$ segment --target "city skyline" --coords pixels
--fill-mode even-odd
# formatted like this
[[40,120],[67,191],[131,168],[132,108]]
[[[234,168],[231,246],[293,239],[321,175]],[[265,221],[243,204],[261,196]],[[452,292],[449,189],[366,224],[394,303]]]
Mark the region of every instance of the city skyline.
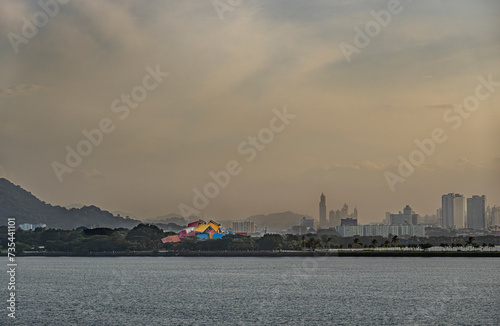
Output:
[[[432,216],[442,222],[441,227],[444,229],[461,229],[466,228],[479,229],[483,229],[489,226],[494,219],[493,215],[496,214],[497,203],[489,203],[487,199],[487,195],[470,195],[470,197],[455,193],[449,193],[441,195],[441,204],[437,209],[437,213],[431,214],[424,214],[416,213],[408,204],[398,213],[390,213],[393,211],[386,211],[386,216],[380,222],[388,219],[389,224],[417,224],[417,217]],[[322,213],[328,210],[326,203],[327,196],[321,192],[319,206],[319,214],[317,218],[314,217],[323,228],[340,225],[340,219],[349,218],[358,219],[358,212],[356,206],[352,214],[348,214],[348,206],[345,202],[341,210],[329,210],[329,220],[325,218],[322,226]],[[360,223],[368,224],[374,222],[361,219]],[[401,222],[395,223],[396,220],[405,222]],[[333,218],[336,222],[332,223]],[[490,218],[489,222],[486,218]],[[388,218],[387,214],[391,215]]]
[[[0,41],[0,175],[30,191],[44,201],[63,206],[74,204],[95,205],[110,211],[121,211],[145,218],[193,210],[218,219],[242,219],[252,215],[290,210],[318,218],[317,196],[323,191],[329,198],[329,206],[339,208],[345,203],[356,205],[362,220],[369,223],[383,220],[386,211],[396,211],[408,204],[421,214],[432,214],[440,205],[440,196],[451,192],[469,195],[487,194],[489,203],[500,204],[500,131],[497,125],[500,115],[500,66],[499,23],[496,17],[500,3],[484,1],[433,2],[403,1],[393,9],[387,2],[288,2],[246,1],[228,11],[219,12],[211,2],[147,2],[139,6],[132,2],[70,2],[59,5],[55,14],[35,1],[0,2],[0,28],[4,33]],[[197,201],[200,193],[210,195]],[[32,21],[45,16],[47,21]]]
[[[432,214],[425,214],[417,213],[407,204],[398,214],[391,211],[385,211],[385,217],[374,221],[363,218],[359,219],[357,207],[349,214],[349,206],[346,202],[341,209],[329,209],[328,217],[325,216],[328,209],[325,193],[320,193],[319,212],[317,216],[304,214],[304,218],[310,218],[316,221],[318,229],[326,229],[346,225],[408,225],[425,224],[444,229],[474,229],[478,230],[485,229],[491,226],[500,226],[500,205],[487,202],[487,195],[471,195],[471,197],[465,197],[461,194],[456,193],[442,194],[441,199],[441,206]],[[261,218],[267,215],[290,213],[294,215],[303,215],[299,212],[293,212],[288,210],[283,212],[265,212],[252,216],[248,216],[244,219],[218,219],[226,222],[231,221],[239,223],[248,222],[250,218],[257,216]],[[96,207],[123,219],[123,217],[155,223],[153,219],[145,217],[130,215],[126,212],[120,211],[111,212],[101,207]],[[163,218],[155,222],[163,222],[169,219],[177,219],[183,216],[174,213],[154,217]],[[28,189],[23,189],[20,185],[12,184],[9,180],[3,179],[14,188],[20,188],[36,200],[40,200],[36,194],[32,194]],[[186,222],[207,218],[203,213],[201,216],[184,216]],[[78,209],[84,206],[96,206],[92,205],[74,205],[64,206],[68,209]],[[40,202],[58,207],[53,203],[46,203],[42,201]],[[212,220],[217,217],[207,217]]]

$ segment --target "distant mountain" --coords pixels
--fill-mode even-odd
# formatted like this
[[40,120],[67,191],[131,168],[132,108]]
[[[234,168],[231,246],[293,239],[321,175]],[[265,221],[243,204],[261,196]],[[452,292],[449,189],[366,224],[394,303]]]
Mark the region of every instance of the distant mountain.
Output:
[[[81,226],[90,227],[90,225],[114,228],[120,227],[131,228],[142,222],[137,219],[122,217],[128,215],[116,216],[109,212],[101,209],[95,206],[84,206],[80,208],[67,208],[59,206],[54,206],[40,200],[31,193],[3,178],[0,178],[0,225],[6,225],[8,217],[16,216],[16,225],[24,223],[37,224],[41,223],[46,224],[48,228],[52,228],[73,229]],[[299,214],[288,211],[286,212],[251,216],[246,219],[254,221],[258,227],[272,229],[289,229],[291,226],[299,224],[302,217],[307,215]],[[175,213],[152,218],[148,218],[146,222],[157,224],[169,229],[175,229],[175,224],[179,226],[184,226],[191,222],[200,218],[193,216],[186,219]],[[74,204],[69,207],[81,206],[78,204]],[[231,221],[226,221],[230,228]]]
[[133,214],[127,212],[119,211],[113,211],[112,214],[116,216],[119,216],[136,220],[140,220],[142,219],[138,217]]
[[165,224],[174,223],[178,225],[187,225],[189,222],[194,221],[199,219],[198,217],[192,216],[187,219],[183,218],[180,214],[171,213],[169,214],[152,218],[148,218],[144,220],[151,223],[160,223]]
[[177,232],[181,231],[186,228],[186,225],[179,225],[175,223],[166,223],[168,224],[162,223],[155,223],[153,224],[165,231],[172,231]]
[[294,225],[300,224],[300,220],[305,216],[311,219],[311,217],[307,215],[294,213],[290,211],[285,212],[268,214],[269,215],[257,215],[248,217],[246,220],[250,220],[254,222],[261,229],[266,227],[269,229],[290,229]]
[[69,205],[63,206],[69,210],[70,209],[76,208],[79,209],[85,206],[86,205],[80,204],[71,204]]
[[68,209],[64,207],[50,205],[40,200],[31,193],[3,178],[0,178],[0,225],[6,225],[8,217],[16,217],[16,225],[24,223],[37,224],[41,223],[46,224],[48,228],[52,228],[73,229],[82,226],[88,227],[92,225],[114,228],[120,227],[131,228],[140,223],[140,221],[116,216],[95,206],[85,206],[81,208],[74,208]]

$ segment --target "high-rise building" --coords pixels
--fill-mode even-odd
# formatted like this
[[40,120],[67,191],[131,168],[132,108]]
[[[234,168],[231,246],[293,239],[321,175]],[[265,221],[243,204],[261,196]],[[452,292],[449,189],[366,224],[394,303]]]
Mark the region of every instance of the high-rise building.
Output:
[[346,202],[341,210],[341,218],[343,219],[349,217],[348,210],[348,204],[347,206]]
[[491,222],[491,226],[500,226],[500,206],[496,206],[496,205],[491,208],[490,217]]
[[336,210],[334,214],[335,218],[334,217],[335,222],[333,226],[340,226],[342,217],[342,213],[341,210]]
[[[329,224],[326,226],[332,227],[336,227],[344,224],[341,223],[351,223],[350,221],[348,222],[342,222],[343,219],[347,219],[356,220],[356,224],[354,225],[357,225],[358,214],[358,210],[355,206],[353,213],[349,214],[349,210],[348,206],[345,202],[341,210],[330,210],[329,215]],[[322,212],[321,207],[321,201],[320,204],[320,226],[322,226],[321,217]],[[326,207],[326,202],[325,204],[325,209]],[[325,212],[326,214],[326,209]]]
[[329,214],[329,218],[330,226],[333,227],[340,226],[342,217],[341,216],[341,212],[340,210],[334,211],[335,210],[330,210]]
[[327,227],[326,212],[326,198],[324,194],[322,193],[320,197],[319,208],[319,216],[320,226],[321,228],[325,228]]
[[451,193],[442,196],[442,207],[441,211],[442,219],[442,228],[445,229],[457,228],[460,229],[466,227],[465,222],[465,203],[463,195]]
[[240,232],[251,233],[255,233],[256,227],[255,229],[255,224],[253,221],[249,221],[245,220],[246,221],[241,221],[233,222],[233,232]]
[[401,213],[401,211],[397,214],[390,214],[390,225],[416,225],[418,222],[418,214],[414,213],[409,205],[406,205],[406,206]]
[[341,226],[357,226],[358,224],[358,220],[353,218],[347,217],[342,219],[341,220]]
[[316,220],[312,218],[308,218],[304,216],[301,220],[300,225],[312,229],[316,230]]
[[467,228],[479,230],[486,228],[486,211],[487,201],[485,195],[481,196],[475,195],[470,198],[467,198]]
[[390,212],[386,212],[385,215],[385,219],[383,220],[383,224],[386,225],[390,225],[390,217],[391,213]]
[[491,214],[491,207],[488,205],[486,209],[486,227],[489,227],[495,225],[492,223]]

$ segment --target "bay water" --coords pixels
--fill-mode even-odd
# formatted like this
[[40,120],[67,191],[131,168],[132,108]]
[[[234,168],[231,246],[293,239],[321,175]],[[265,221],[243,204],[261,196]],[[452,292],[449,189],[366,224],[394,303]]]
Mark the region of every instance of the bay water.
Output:
[[[500,258],[356,257],[283,257],[277,258],[247,257],[19,257],[16,272],[16,319],[7,317],[6,302],[0,321],[2,325],[500,325]],[[5,298],[8,298],[7,286],[9,281],[5,262],[0,280]]]

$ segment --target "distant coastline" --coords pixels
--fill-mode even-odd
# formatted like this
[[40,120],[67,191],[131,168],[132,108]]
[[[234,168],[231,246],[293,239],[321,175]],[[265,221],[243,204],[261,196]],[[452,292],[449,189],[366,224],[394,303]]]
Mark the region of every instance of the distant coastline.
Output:
[[[93,252],[85,254],[81,254],[68,252],[26,252],[18,257],[25,257],[41,256],[50,257],[150,257],[311,257],[318,256],[361,257],[500,257],[500,251],[400,251],[390,250],[386,251],[360,250],[341,250],[339,251],[184,251],[180,252],[172,251],[162,251],[156,252],[152,251],[138,252]],[[2,252],[2,256],[7,255]]]

